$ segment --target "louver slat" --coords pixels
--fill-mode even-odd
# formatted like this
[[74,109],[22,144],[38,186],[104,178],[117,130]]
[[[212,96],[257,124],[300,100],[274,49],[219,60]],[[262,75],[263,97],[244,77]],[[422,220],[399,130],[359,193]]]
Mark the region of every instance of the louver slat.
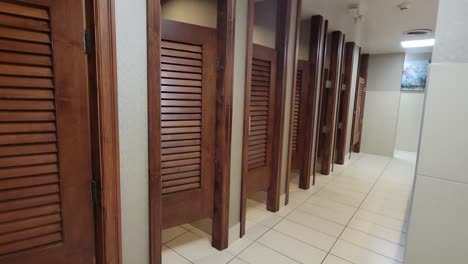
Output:
[[0,6],[0,68],[0,257],[61,242],[63,238],[61,211],[60,181],[55,104],[55,95],[53,78],[49,14],[47,10],[37,7],[1,1]]
[[250,112],[248,146],[248,170],[250,171],[267,165],[267,152],[268,124],[270,93],[270,78],[271,74],[270,69],[270,62],[254,58],[252,59],[252,74],[251,78],[252,80],[250,104]]
[[162,173],[162,193],[166,195],[172,193],[201,188],[201,159],[202,101],[202,63],[203,51],[201,46],[175,42],[163,39],[161,56],[162,62],[161,80],[162,86],[161,100],[162,110],[161,126],[162,139],[161,143],[162,149],[161,165]]

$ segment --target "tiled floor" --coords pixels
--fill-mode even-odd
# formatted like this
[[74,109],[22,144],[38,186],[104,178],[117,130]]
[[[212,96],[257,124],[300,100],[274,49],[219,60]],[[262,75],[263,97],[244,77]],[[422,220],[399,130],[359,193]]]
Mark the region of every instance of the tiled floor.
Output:
[[276,213],[266,212],[264,204],[252,200],[248,200],[247,225],[246,236],[235,242],[226,250],[219,252],[210,246],[210,235],[202,231],[204,223],[199,223],[197,228],[191,225],[186,225],[169,229],[163,232],[163,264],[191,263],[216,264],[285,264],[294,263],[313,264],[317,263],[330,264],[360,264],[403,263],[407,229],[407,214],[412,188],[415,162],[411,155],[401,153],[396,159],[364,154],[357,156],[345,166],[335,165],[335,171],[331,176],[318,176],[316,186],[306,191],[300,190],[295,182],[291,182],[290,204]]

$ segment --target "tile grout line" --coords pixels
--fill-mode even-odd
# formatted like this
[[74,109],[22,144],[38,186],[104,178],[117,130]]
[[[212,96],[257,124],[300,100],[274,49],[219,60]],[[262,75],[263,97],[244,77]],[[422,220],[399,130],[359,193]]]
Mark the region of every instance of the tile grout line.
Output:
[[[237,254],[227,251],[227,253],[234,257],[226,263],[230,263],[236,259],[236,258],[247,263],[251,263],[239,257],[240,254],[246,250],[255,243],[258,243],[263,246],[278,253],[279,254],[292,260],[296,262],[302,263],[280,252],[265,245],[257,241],[267,233],[273,230],[305,244],[313,247],[326,253],[326,251],[319,248],[310,244],[294,238],[288,235],[274,229],[278,224],[284,220],[291,214],[295,211],[302,205],[306,203],[311,197],[315,195],[330,184],[348,168],[354,166],[352,165],[363,157],[359,156],[358,158],[354,160],[340,172],[337,174],[332,176],[333,178],[329,181],[318,188],[317,191],[307,196],[305,200],[301,201],[295,200],[300,203],[288,213],[285,216],[277,215],[274,213],[271,215],[282,219],[270,227],[258,222],[252,221],[261,226],[268,228],[264,233],[254,240],[251,240],[251,244]],[[194,263],[178,252],[167,245],[167,244],[181,236],[190,233],[200,238],[206,238],[190,229],[180,226],[185,232],[181,234],[166,242],[163,246],[165,246],[170,250],[180,256],[184,259],[193,264]],[[318,232],[328,235],[335,238],[334,236],[323,232],[295,222],[288,219],[287,220],[295,223]],[[335,201],[346,206],[354,207],[355,206],[348,205]],[[300,191],[304,191],[307,193],[305,190],[300,189]],[[329,221],[331,220],[325,219]]]
[[[281,218],[283,219],[271,227],[260,236],[256,239],[254,241],[253,239],[251,244],[244,249],[239,252],[235,257],[237,257],[241,254],[256,242],[267,248],[280,254],[296,262],[300,263],[302,263],[288,256],[284,255],[284,254],[261,243],[257,241],[267,233],[270,231],[283,220],[292,213],[299,207],[305,203],[306,203],[308,199],[317,194],[319,191],[327,186],[339,176],[348,168],[352,166],[354,163],[362,158],[362,156],[359,156],[358,158],[351,163],[344,169],[336,175],[332,176],[335,177],[322,186],[314,193],[309,196],[290,212],[283,217]],[[299,240],[295,239],[296,240],[303,243],[308,244]],[[328,251],[324,259],[327,257],[329,252]],[[337,237],[335,242],[335,244],[338,239]],[[314,246],[313,247],[315,248],[320,249]],[[246,261],[244,259],[240,258],[244,261]],[[327,251],[321,250],[325,252]],[[245,262],[249,263],[248,261]]]
[[390,242],[396,245],[399,245],[403,247],[407,247],[406,246],[398,243],[396,243],[392,241],[385,238],[380,237],[369,233],[352,227],[348,226],[346,226],[347,228],[364,233],[368,235],[385,241]]
[[359,210],[364,202],[367,198],[369,195],[369,194],[375,186],[389,165],[391,163],[392,159],[390,159],[383,169],[379,175],[371,188],[367,194],[361,202],[359,206],[342,231],[333,245],[325,257],[322,261],[321,264],[323,264],[325,260],[328,256],[340,238],[348,226],[351,221]]

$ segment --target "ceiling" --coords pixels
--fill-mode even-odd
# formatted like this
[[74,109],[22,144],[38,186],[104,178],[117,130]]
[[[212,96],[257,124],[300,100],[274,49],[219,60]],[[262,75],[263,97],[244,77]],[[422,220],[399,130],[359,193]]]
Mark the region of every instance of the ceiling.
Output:
[[[364,51],[371,54],[405,52],[399,43],[405,38],[403,32],[409,30],[422,28],[435,30],[438,4],[438,0],[406,0],[411,3],[409,10],[402,11],[396,6],[404,0],[303,0],[302,5],[302,18],[304,19],[312,15],[319,14],[323,15],[330,21],[332,30],[341,30],[348,36],[348,40],[355,41],[363,47]],[[364,21],[355,23],[353,18],[347,11],[348,7],[359,4],[364,15]],[[431,50],[418,50],[424,53]]]

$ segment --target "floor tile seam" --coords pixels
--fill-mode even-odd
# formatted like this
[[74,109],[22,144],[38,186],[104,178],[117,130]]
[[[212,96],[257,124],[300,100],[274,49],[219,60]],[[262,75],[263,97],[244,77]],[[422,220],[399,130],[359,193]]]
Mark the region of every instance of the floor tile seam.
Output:
[[403,262],[398,260],[391,257],[389,257],[383,254],[368,248],[364,247],[353,242],[351,242],[342,238],[337,239],[353,245],[360,248],[371,252],[379,255],[386,258],[391,260],[396,261],[399,263],[403,263]]
[[399,232],[405,234],[409,233],[408,232],[391,227],[372,221],[366,219],[358,216],[354,216],[352,220],[355,219],[356,219],[367,222],[380,227],[390,229],[392,231]]
[[[351,208],[357,209],[357,207],[345,204],[335,201],[332,200],[327,198],[322,198],[320,199],[324,199],[329,201],[338,203],[344,207],[338,207],[340,208],[353,207]],[[314,203],[313,203],[309,201],[311,199],[306,200],[307,203],[315,205],[319,207],[333,210],[337,208],[335,208],[325,207],[325,206]]]
[[[252,240],[253,242],[248,246],[244,249],[239,252],[235,257],[237,257],[250,247],[268,232],[273,229],[276,225],[278,225],[281,221],[271,227],[263,234],[254,240]],[[290,212],[283,217],[281,218],[285,219],[292,213],[298,209],[298,207],[305,203],[305,202],[313,196],[317,194],[319,192],[316,192],[312,194],[306,199],[306,201],[301,202],[299,205]],[[332,182],[335,178],[326,183],[321,188],[320,186],[319,190],[322,189]],[[350,166],[356,162],[357,161],[361,159],[361,157],[359,157],[348,166]],[[335,176],[341,175],[341,174],[343,171],[337,175]],[[279,252],[278,252],[279,254],[283,255],[285,255]],[[327,254],[324,259],[325,259],[328,254],[327,252]],[[295,261],[297,260],[292,259]],[[339,238],[335,239],[338,240],[338,239]],[[240,259],[244,260],[241,258],[240,258]]]
[[[338,239],[338,237],[334,235],[327,233],[313,227],[307,226],[303,224],[287,218],[283,219],[286,220],[302,226],[307,228],[325,235],[330,236],[336,239]],[[276,229],[273,230],[277,231]],[[322,219],[324,219],[323,217]],[[327,220],[326,218],[325,220]]]
[[[303,243],[317,249],[322,251],[326,253],[329,251],[320,248],[315,245],[311,244],[311,243],[300,240],[284,232],[274,229],[271,231],[275,231],[284,235],[295,240]],[[333,236],[319,231],[321,233],[327,235],[331,237],[335,240],[339,239],[338,238]],[[310,228],[311,229],[315,231],[317,231],[317,230]]]
[[262,243],[256,240],[259,240],[257,239],[248,247],[239,253],[236,257],[237,257],[249,263],[251,263],[244,259],[239,255],[249,248],[255,243],[257,243],[283,256],[294,261],[295,262],[303,264],[303,263],[288,256]]
[[[254,242],[247,247],[239,252],[236,256],[236,257],[240,255],[241,254],[256,242],[268,232],[272,230],[275,226],[279,224],[281,221],[271,227],[265,232],[260,236],[254,240],[251,240]],[[285,219],[292,213],[298,209],[298,207],[305,203],[310,198],[318,193],[318,191],[309,196],[305,201],[301,202],[300,203],[299,205],[290,212],[283,217],[283,219]],[[320,186],[319,190],[322,189],[332,182],[335,179],[332,179],[321,187]],[[285,255],[279,252],[277,253],[280,253],[281,255]],[[358,160],[361,158],[359,157],[357,160]],[[342,173],[341,171],[340,175]],[[296,261],[295,259],[294,261]],[[350,165],[351,167],[351,164]]]
[[308,215],[323,219],[324,220],[326,220],[335,224],[339,224],[338,225],[346,227],[346,225],[342,223],[340,223],[335,220],[331,220],[322,216],[321,216],[311,213],[298,209],[299,211]]
[[193,264],[195,262],[193,262],[183,255],[175,250],[175,249],[172,248],[167,245],[165,246],[167,247],[176,254],[178,255],[189,262],[189,263]]
[[165,245],[184,235],[185,234],[190,231],[190,230],[183,228],[185,230],[182,234],[178,235],[175,237],[171,239],[164,243],[162,244]]
[[[342,235],[346,228],[359,210],[369,194],[372,190],[382,175],[385,170],[388,166],[390,164],[391,160],[389,160],[386,165],[382,170],[380,173],[379,177],[377,177],[376,181],[375,181],[373,186],[369,192],[364,198],[361,202],[358,208],[355,212],[351,217],[347,224],[346,224],[344,229],[342,231],[333,245],[327,254],[327,256],[328,256]],[[323,264],[323,260],[322,263]],[[325,258],[326,260],[326,257]]]
[[385,215],[381,213],[372,211],[366,208],[361,208],[361,207],[357,210],[360,211],[358,210],[363,210],[368,212],[376,214],[382,217],[389,218],[391,220],[399,221],[407,224],[409,223],[408,221],[399,219],[391,216]]
[[368,235],[379,239],[393,244],[398,246],[405,247],[407,246],[405,245],[404,245],[397,243],[394,242],[385,238],[380,237],[376,235],[363,231],[359,229],[348,226],[345,228],[353,229],[353,230],[361,232]]

